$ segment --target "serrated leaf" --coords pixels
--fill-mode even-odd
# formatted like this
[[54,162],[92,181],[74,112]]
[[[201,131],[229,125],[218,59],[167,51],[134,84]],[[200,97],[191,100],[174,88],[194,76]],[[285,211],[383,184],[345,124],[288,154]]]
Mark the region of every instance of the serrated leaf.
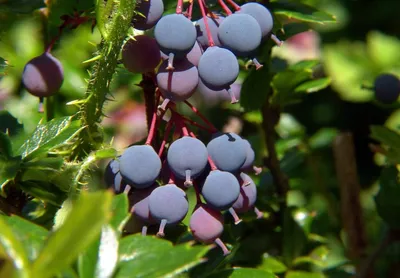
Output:
[[18,152],[24,159],[28,159],[33,157],[41,153],[44,153],[50,150],[64,145],[70,141],[80,130],[79,121],[72,121],[72,117],[63,117],[54,119],[44,124],[39,124],[36,129],[33,133],[31,137],[22,145]]
[[12,262],[15,270],[19,275],[19,277],[30,277],[28,273],[30,265],[27,254],[21,241],[18,240],[11,227],[4,219],[5,218],[0,218],[0,257],[7,260]]
[[242,85],[241,90],[240,105],[247,111],[252,111],[261,108],[267,99],[270,89],[270,83],[271,79],[270,74],[267,67],[264,67],[259,70],[252,69],[250,73],[247,76]]
[[286,271],[287,269],[286,265],[282,262],[275,258],[267,254],[264,254],[262,263],[258,268],[275,273],[282,273]]
[[279,2],[275,2],[271,3],[271,6],[275,16],[280,17],[284,17],[288,19],[296,19],[300,21],[314,23],[323,24],[328,23],[332,23],[336,22],[336,18],[328,13],[321,11],[316,8],[297,1],[289,0],[280,0]]
[[3,13],[28,14],[32,12],[37,9],[44,7],[45,5],[43,0],[8,0],[2,2],[0,5],[0,13]]
[[38,257],[34,262],[32,268],[35,277],[41,277],[46,278],[60,272],[68,267],[78,256],[82,252],[94,241],[99,234],[103,225],[110,219],[110,209],[112,198],[112,193],[107,191],[103,192],[87,193],[83,192],[72,208],[67,217],[60,227],[49,237],[44,247]]
[[22,218],[18,216],[13,215],[9,217],[5,216],[1,217],[11,228],[17,240],[22,243],[23,248],[24,248],[29,259],[32,260],[36,259],[39,252],[43,245],[48,234],[48,231],[42,227],[37,225]]
[[329,86],[331,82],[331,79],[328,77],[324,77],[326,78],[322,78],[314,80],[307,81],[303,83],[296,87],[295,91],[296,93],[300,93],[304,92],[307,93],[311,93],[316,92],[325,88]]
[[113,197],[113,199],[111,207],[112,217],[110,221],[110,225],[115,229],[121,233],[125,225],[129,219],[131,215],[129,212],[129,202],[128,198],[126,194],[118,194]]
[[227,269],[220,271],[215,272],[212,274],[205,277],[210,278],[228,277],[232,278],[250,278],[248,277],[255,278],[275,278],[276,276],[271,272],[259,269],[247,268],[233,268],[231,269]]
[[209,247],[197,246],[193,246],[189,243],[173,246],[165,240],[140,235],[138,236],[129,236],[121,240],[120,244],[121,248],[119,252],[120,254],[120,263],[117,272],[114,277],[118,278],[127,277],[131,277],[133,272],[138,277],[172,277],[187,270],[196,265],[202,262],[202,258],[209,249]]

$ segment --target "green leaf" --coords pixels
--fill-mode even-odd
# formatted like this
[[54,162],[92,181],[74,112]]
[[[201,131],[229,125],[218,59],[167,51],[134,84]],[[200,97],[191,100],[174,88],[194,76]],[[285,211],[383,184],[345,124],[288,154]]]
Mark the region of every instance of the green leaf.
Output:
[[109,148],[105,149],[99,150],[95,152],[95,157],[98,161],[98,159],[115,158],[116,157],[118,153],[117,152],[114,148]]
[[393,166],[382,169],[381,176],[380,175],[379,183],[380,189],[378,193],[375,197],[376,208],[378,213],[387,224],[391,227],[395,229],[400,229],[400,202],[399,204],[400,189],[399,174],[397,168]]
[[78,259],[77,265],[79,276],[81,278],[93,278],[96,276],[94,276],[96,272],[96,265],[98,261],[99,250],[100,242],[100,234],[97,239],[81,254],[80,255]]
[[290,66],[288,69],[292,71],[307,71],[311,72],[314,68],[320,64],[320,61],[316,60],[302,60]]
[[28,14],[32,12],[37,9],[41,8],[45,6],[43,0],[4,0],[0,5],[0,13],[11,13]]
[[36,259],[39,252],[43,245],[48,234],[48,231],[42,227],[35,224],[20,217],[14,215],[9,217],[4,216],[0,218],[8,223],[9,227],[11,227],[14,234],[16,238],[22,245],[29,259],[32,260]]
[[2,132],[0,132],[0,155],[2,155],[8,158],[12,157],[12,144],[10,139],[8,135]]
[[252,111],[261,108],[267,99],[270,89],[270,85],[271,79],[270,74],[268,70],[268,67],[264,66],[264,67],[258,70],[252,69],[242,84],[241,93],[240,103],[243,108],[247,111]]
[[98,254],[98,258],[96,266],[96,269],[94,277],[99,278],[105,278],[112,277],[113,274],[118,262],[118,251],[119,245],[117,233],[111,226],[107,225],[103,227],[101,234],[100,243]]
[[55,275],[68,267],[78,256],[82,252],[94,241],[99,234],[103,225],[107,222],[110,217],[110,208],[112,200],[112,193],[108,191],[104,192],[87,193],[83,192],[70,211],[62,224],[55,232],[51,234],[38,257],[33,264],[33,270],[34,276],[46,278]]
[[371,82],[375,78],[375,74],[371,70],[374,66],[368,56],[368,53],[365,44],[358,42],[352,42],[343,41],[330,45],[325,45],[323,50],[324,64],[324,68],[327,74],[332,80],[332,87],[339,93],[341,98],[346,101],[359,102],[366,102],[371,100],[374,98],[372,90],[362,88],[362,86],[367,81]]
[[329,86],[331,82],[331,79],[328,77],[324,78],[322,78],[314,80],[307,81],[303,83],[296,87],[295,92],[298,93],[303,92],[307,93],[311,93],[316,92],[325,88]]
[[372,127],[371,125],[371,137],[376,140],[382,143],[383,144],[393,148],[400,148],[400,135],[394,131],[386,127],[377,125],[373,125]]
[[7,183],[15,178],[20,168],[21,162],[20,157],[13,158],[7,159],[4,157],[0,155],[0,183],[1,191],[3,191],[5,186]]
[[18,184],[21,189],[26,193],[43,201],[48,202],[56,206],[60,206],[67,197],[67,193],[62,191],[52,184],[48,182],[42,181],[34,182],[36,181],[23,181]]
[[282,72],[277,73],[273,78],[271,84],[274,91],[274,94],[271,100],[273,104],[284,105],[292,103],[298,96],[294,96],[294,92],[296,87],[300,84],[312,78],[312,70],[307,69],[307,70],[296,71],[289,69]]
[[274,15],[278,17],[283,17],[291,20],[296,19],[300,21],[314,23],[323,24],[328,23],[332,23],[336,22],[336,17],[325,12],[319,10],[313,7],[297,1],[289,0],[280,0],[279,2],[275,2],[271,3],[271,5]]
[[315,273],[303,271],[290,271],[286,273],[285,278],[326,278],[324,277],[326,276],[321,273]]
[[206,276],[208,278],[223,278],[227,277],[234,278],[273,278],[277,277],[272,273],[264,270],[259,269],[245,268],[234,268],[230,269],[226,269],[221,271],[214,272],[213,274]]
[[328,146],[332,144],[333,140],[336,136],[338,132],[337,129],[331,128],[322,128],[312,135],[309,139],[309,144],[312,149],[323,148]]
[[131,215],[129,212],[129,201],[127,195],[128,194],[118,194],[113,197],[112,206],[111,204],[112,217],[110,221],[110,225],[115,229],[121,233],[125,225],[129,219]]
[[320,246],[316,248],[307,256],[301,256],[296,258],[293,263],[295,265],[303,264],[305,263],[314,265],[322,268],[327,266],[327,257],[329,253],[329,249],[325,246]]
[[0,257],[9,260],[13,263],[15,270],[19,275],[19,277],[29,277],[29,269],[30,265],[27,254],[21,241],[17,237],[12,229],[4,219],[5,218],[0,218]]
[[133,272],[138,277],[171,277],[183,272],[196,265],[202,262],[202,258],[210,247],[206,246],[194,246],[190,243],[181,244],[174,246],[169,242],[165,240],[147,236],[135,235],[123,238],[120,242],[120,262],[118,270],[115,276],[116,278],[131,277]]
[[370,31],[367,36],[367,43],[368,51],[371,57],[376,63],[378,65],[382,68],[391,68],[400,65],[400,54],[398,50],[400,47],[400,40],[393,36],[388,36],[382,33],[375,31]]
[[36,159],[28,161],[23,163],[22,167],[27,168],[38,170],[42,170],[55,171],[60,170],[64,162],[63,158],[61,157],[44,157],[42,158]]
[[268,254],[264,254],[262,264],[258,267],[261,269],[272,272],[273,273],[282,273],[288,270],[285,264],[277,259],[273,257]]
[[18,152],[23,158],[28,159],[41,153],[44,153],[50,150],[64,145],[68,143],[80,130],[79,121],[72,121],[72,117],[64,117],[51,120],[51,121],[44,124],[39,124],[36,129],[33,133],[31,137],[22,145]]
[[283,237],[283,250],[282,254],[286,265],[291,266],[294,259],[300,255],[301,255],[307,241],[307,237],[304,231],[300,225],[293,219],[291,208],[287,208],[284,212]]

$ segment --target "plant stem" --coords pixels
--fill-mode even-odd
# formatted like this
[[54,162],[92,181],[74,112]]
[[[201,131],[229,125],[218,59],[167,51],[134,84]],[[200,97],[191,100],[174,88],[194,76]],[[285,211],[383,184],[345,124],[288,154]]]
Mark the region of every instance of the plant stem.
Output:
[[44,103],[45,101],[45,110],[46,118],[47,122],[51,121],[54,117],[54,104],[55,106],[54,96],[50,96],[50,97],[45,98]]
[[81,124],[84,128],[79,134],[70,158],[81,160],[92,151],[100,148],[103,142],[103,138],[99,124],[100,124],[103,114],[103,106],[108,94],[111,81],[117,65],[118,56],[120,52],[122,45],[131,24],[131,19],[134,13],[136,0],[121,0],[114,4],[117,5],[113,11],[112,22],[107,26],[108,32],[107,36],[103,38],[100,44],[98,53],[99,59],[97,59],[90,76],[89,82],[85,96],[85,100],[76,116],[81,120]]

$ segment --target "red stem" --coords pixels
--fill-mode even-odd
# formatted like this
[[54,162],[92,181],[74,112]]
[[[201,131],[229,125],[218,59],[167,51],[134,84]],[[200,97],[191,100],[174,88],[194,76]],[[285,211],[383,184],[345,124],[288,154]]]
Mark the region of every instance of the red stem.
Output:
[[198,111],[198,109],[189,102],[186,100],[183,102],[190,107],[192,111],[202,119],[210,128],[213,132],[217,132],[218,131],[212,123],[203,115]]
[[173,122],[171,118],[170,120],[167,124],[165,131],[163,140],[162,142],[158,153],[159,157],[161,157],[165,148],[165,146],[168,140],[169,135],[171,131]]
[[197,0],[200,8],[203,19],[205,26],[206,31],[209,44],[210,47],[215,46],[208,23],[205,6],[206,6],[203,2],[202,0]]
[[193,126],[195,126],[202,129],[207,131],[211,133],[215,132],[214,131],[208,127],[203,126],[192,120],[187,118],[183,117],[183,120],[186,121]]
[[228,6],[225,4],[223,0],[218,0],[218,1],[220,5],[226,13],[227,15],[231,15],[232,13]]
[[191,0],[190,3],[188,10],[188,14],[187,18],[190,20],[192,19],[192,15],[194,3],[194,0]]
[[233,6],[236,11],[238,11],[242,8],[240,6],[236,4],[233,0],[225,0],[232,6]]
[[176,180],[175,176],[171,170],[170,171],[170,177],[168,183],[169,184],[176,184],[175,180],[176,182]]
[[183,0],[179,0],[177,1],[176,14],[182,14],[183,2]]
[[[147,145],[151,145],[151,143],[154,137],[157,125],[157,111],[158,110],[154,109],[152,117],[151,124],[146,142],[144,143]],[[160,94],[159,90],[157,90],[157,94],[156,107],[158,107],[160,100]]]

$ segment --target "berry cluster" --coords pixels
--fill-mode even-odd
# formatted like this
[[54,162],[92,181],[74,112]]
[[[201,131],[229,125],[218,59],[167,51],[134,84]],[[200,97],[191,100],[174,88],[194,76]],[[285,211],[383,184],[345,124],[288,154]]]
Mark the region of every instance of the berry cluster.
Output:
[[129,194],[132,207],[131,212],[146,224],[142,227],[142,234],[147,235],[147,225],[159,224],[158,236],[164,236],[164,226],[177,224],[184,219],[188,212],[189,206],[185,191],[192,185],[196,191],[197,203],[190,219],[190,228],[195,239],[205,243],[217,243],[223,250],[225,254],[229,254],[228,250],[219,238],[223,231],[223,218],[221,212],[228,210],[233,217],[236,225],[242,221],[236,213],[243,213],[253,209],[259,219],[263,215],[255,206],[257,192],[255,183],[245,172],[255,170],[257,174],[261,170],[253,166],[254,158],[254,152],[248,141],[233,133],[214,133],[212,139],[206,146],[189,131],[178,114],[174,114],[175,119],[171,120],[180,128],[181,137],[170,144],[167,154],[162,155],[166,141],[164,139],[158,154],[150,144],[151,135],[145,145],[134,145],[126,149],[119,158],[110,161],[106,169],[105,178],[106,182],[117,193],[124,193]]
[[[162,94],[164,100],[160,107],[164,111],[170,101],[178,102],[186,100],[192,96],[196,90],[205,95],[215,95],[228,94],[232,103],[239,102],[232,86],[239,76],[239,65],[237,57],[248,58],[259,70],[262,66],[256,58],[257,50],[263,40],[271,38],[279,45],[283,44],[276,36],[271,33],[273,26],[273,19],[269,10],[261,4],[252,2],[239,6],[231,0],[227,1],[236,9],[233,14],[223,0],[218,1],[226,16],[209,11],[203,0],[198,1],[202,17],[195,22],[191,22],[194,1],[191,1],[187,11],[183,12],[183,1],[178,1],[176,13],[162,16],[164,7],[162,0],[152,0],[144,2],[140,2],[138,8],[138,15],[134,17],[132,21],[135,29],[146,30],[154,27],[154,38],[144,35],[138,35],[128,40],[122,50],[122,62],[129,71],[136,73],[148,73],[157,68],[156,79],[158,87]],[[164,61],[159,65],[160,60]]]

